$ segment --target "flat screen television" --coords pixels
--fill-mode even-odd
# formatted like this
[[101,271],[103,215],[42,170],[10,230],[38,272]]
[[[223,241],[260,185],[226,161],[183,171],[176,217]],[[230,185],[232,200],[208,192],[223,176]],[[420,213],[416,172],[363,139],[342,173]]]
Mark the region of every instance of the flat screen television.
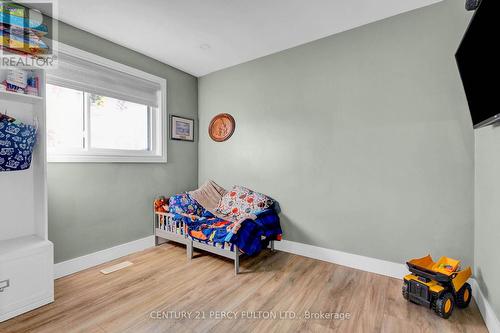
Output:
[[466,95],[474,127],[477,128],[491,124],[500,119],[500,105],[499,101],[500,93],[498,81],[499,77],[498,72],[500,61],[500,55],[497,48],[500,48],[500,35],[497,30],[500,26],[499,17],[500,17],[499,4],[500,0],[482,0],[471,21],[459,47],[455,55]]

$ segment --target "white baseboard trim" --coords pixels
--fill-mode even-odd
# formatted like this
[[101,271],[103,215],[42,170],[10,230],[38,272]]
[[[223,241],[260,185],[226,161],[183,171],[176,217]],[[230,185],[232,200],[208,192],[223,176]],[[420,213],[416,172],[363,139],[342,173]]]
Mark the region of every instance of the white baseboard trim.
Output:
[[155,239],[153,235],[124,244],[118,245],[110,248],[86,255],[65,261],[54,265],[54,277],[55,279],[66,276],[91,267],[116,259],[132,253],[144,250],[155,246]]
[[481,290],[479,285],[475,279],[471,279],[472,290],[473,296],[477,304],[484,321],[490,333],[500,333],[500,322],[491,306],[488,301],[484,296]]
[[275,243],[275,249],[311,258],[333,263],[340,265],[374,273],[400,279],[409,272],[405,264],[392,262],[348,253],[331,249],[324,248],[292,241],[284,240]]

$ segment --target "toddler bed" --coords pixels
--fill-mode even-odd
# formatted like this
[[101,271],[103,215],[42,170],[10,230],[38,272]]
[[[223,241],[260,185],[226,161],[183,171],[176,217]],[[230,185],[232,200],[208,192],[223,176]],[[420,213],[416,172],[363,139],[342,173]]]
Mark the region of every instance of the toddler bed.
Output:
[[[194,199],[194,197],[200,198],[194,192],[184,193],[167,198],[163,198],[155,200],[154,227],[156,246],[164,240],[174,241],[186,245],[188,259],[191,260],[193,255],[193,249],[199,249],[225,257],[234,261],[234,270],[237,275],[239,271],[239,259],[241,255],[255,255],[269,245],[274,249],[274,241],[281,239],[281,229],[274,203],[266,197],[258,193],[239,186],[234,186],[232,190],[220,196],[219,203],[209,211]],[[240,203],[244,198],[247,202],[256,201],[259,206],[257,210],[254,205],[247,205]],[[213,186],[214,182],[209,182],[203,186]],[[207,206],[211,205],[201,198]]]

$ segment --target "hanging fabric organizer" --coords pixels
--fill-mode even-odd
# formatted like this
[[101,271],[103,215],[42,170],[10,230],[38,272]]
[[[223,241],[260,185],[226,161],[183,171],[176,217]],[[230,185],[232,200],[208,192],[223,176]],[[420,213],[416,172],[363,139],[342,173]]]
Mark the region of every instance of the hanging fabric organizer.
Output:
[[36,137],[37,131],[36,124],[35,126],[24,124],[20,122],[10,122],[7,117],[0,114],[0,172],[11,171],[17,171],[29,169],[31,164],[33,150],[36,142]]

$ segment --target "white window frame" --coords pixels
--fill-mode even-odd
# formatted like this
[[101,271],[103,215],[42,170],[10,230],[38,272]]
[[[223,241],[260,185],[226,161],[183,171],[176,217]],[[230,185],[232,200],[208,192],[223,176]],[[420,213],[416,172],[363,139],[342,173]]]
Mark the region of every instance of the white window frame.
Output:
[[[55,151],[48,150],[48,162],[53,163],[63,163],[72,162],[79,163],[83,162],[96,163],[167,163],[167,157],[167,83],[166,79],[159,77],[137,69],[111,60],[70,46],[62,43],[58,43],[58,51],[96,64],[150,81],[159,84],[160,88],[158,95],[158,107],[154,108],[148,107],[150,118],[150,140],[151,150],[145,151],[141,151],[110,149],[103,149],[93,148],[89,151],[90,143],[90,122],[88,118],[89,112],[85,109],[86,124],[83,136],[86,142],[86,149],[58,149]],[[88,102],[84,94],[85,101],[84,109],[88,108]],[[58,85],[56,81],[52,82],[47,80],[48,84]]]

